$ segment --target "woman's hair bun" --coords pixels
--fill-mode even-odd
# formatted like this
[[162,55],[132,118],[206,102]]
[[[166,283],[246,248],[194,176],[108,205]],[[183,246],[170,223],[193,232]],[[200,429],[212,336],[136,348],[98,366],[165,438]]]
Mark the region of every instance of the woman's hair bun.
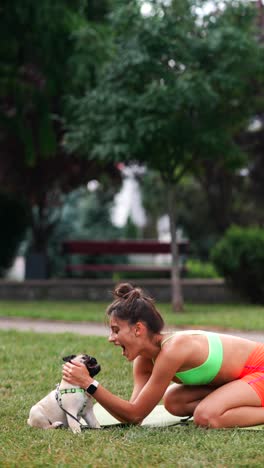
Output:
[[112,316],[126,321],[131,325],[141,322],[145,323],[148,329],[152,333],[160,333],[164,325],[163,319],[159,312],[154,305],[154,301],[151,297],[147,296],[141,288],[135,287],[129,283],[119,283],[115,288],[113,292],[114,300],[107,308],[106,313],[108,317]]
[[129,283],[121,283],[115,288],[114,293],[115,297],[118,298],[122,298],[126,300],[127,299],[131,297],[136,298],[142,297],[141,296],[141,291],[139,288],[135,288]]

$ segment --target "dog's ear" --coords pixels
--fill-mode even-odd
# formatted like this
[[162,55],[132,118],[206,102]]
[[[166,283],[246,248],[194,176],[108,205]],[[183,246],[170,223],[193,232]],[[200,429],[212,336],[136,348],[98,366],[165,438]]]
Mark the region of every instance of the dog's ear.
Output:
[[66,356],[62,358],[64,362],[69,362],[73,359],[76,358],[77,355],[68,355],[70,356]]
[[98,363],[97,365],[91,368],[88,365],[87,368],[91,377],[93,377],[99,373],[101,369],[101,367]]
[[91,377],[93,377],[99,373],[101,369],[101,367],[97,362],[97,360],[93,357],[86,354],[85,356],[84,354],[84,359],[83,361]]

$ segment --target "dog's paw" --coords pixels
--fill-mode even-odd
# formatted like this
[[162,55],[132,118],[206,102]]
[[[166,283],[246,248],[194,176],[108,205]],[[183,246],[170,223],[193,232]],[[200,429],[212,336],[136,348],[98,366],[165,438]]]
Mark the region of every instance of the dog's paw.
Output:
[[71,428],[71,431],[75,434],[80,434],[82,430],[81,429],[81,425],[79,428],[75,427],[76,428]]
[[52,427],[55,429],[61,429],[65,428],[65,426],[61,421],[57,421],[53,423],[52,422]]

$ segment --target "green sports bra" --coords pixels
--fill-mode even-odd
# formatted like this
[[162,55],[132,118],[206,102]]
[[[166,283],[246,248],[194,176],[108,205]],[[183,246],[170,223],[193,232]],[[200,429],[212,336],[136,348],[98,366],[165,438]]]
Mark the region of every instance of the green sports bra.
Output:
[[207,336],[209,349],[208,356],[204,363],[194,368],[185,371],[177,372],[175,375],[183,384],[188,385],[204,385],[210,383],[215,377],[218,373],[221,367],[223,359],[223,348],[221,340],[218,334],[211,332],[204,331],[200,330],[187,330],[189,331],[177,332],[170,336],[164,339],[161,343],[161,347],[169,340],[179,333],[190,334],[199,334]]

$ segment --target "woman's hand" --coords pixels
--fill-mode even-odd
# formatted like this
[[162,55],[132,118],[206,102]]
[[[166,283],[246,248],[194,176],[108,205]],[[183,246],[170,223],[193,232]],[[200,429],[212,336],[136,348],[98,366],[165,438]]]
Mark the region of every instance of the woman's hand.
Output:
[[62,375],[64,380],[73,385],[75,385],[85,389],[93,382],[93,377],[92,379],[86,367],[83,363],[75,362],[68,362],[63,365]]

